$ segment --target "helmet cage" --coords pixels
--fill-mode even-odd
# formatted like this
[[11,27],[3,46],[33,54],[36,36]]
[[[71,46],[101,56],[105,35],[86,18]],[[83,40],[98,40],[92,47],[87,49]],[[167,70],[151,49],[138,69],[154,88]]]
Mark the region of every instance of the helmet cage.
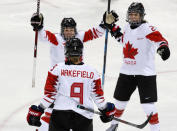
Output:
[[74,34],[74,38],[77,33],[76,25],[77,25],[74,19],[70,17],[71,18],[63,18],[62,22],[61,23],[61,35],[65,40],[69,40],[71,38],[66,38],[64,34],[64,29],[67,28],[74,28],[75,36]]
[[[144,7],[142,3],[134,2],[129,6],[127,13],[126,20],[131,26],[137,26],[141,25],[144,20],[145,12],[145,11]],[[133,21],[129,19],[129,14],[131,13],[138,13],[140,15],[140,19],[137,21]]]

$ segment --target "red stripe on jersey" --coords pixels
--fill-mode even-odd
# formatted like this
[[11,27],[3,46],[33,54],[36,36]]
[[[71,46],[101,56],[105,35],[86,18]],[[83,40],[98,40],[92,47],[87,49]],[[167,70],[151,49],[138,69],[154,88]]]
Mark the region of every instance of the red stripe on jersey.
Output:
[[168,43],[166,39],[164,38],[163,37],[159,31],[156,31],[151,33],[147,35],[146,34],[146,38],[152,41],[157,42],[166,41],[164,42]]
[[47,100],[47,99],[43,98],[43,99],[49,103],[54,103]]
[[151,124],[158,124],[159,122],[158,117],[158,113],[157,113],[153,115],[152,116],[149,122]]
[[97,28],[96,31],[97,33],[102,35],[103,33],[104,32],[100,32]]
[[124,111],[125,110],[121,110],[117,109],[116,108],[115,117],[121,117]]
[[46,37],[48,38],[48,42],[49,40],[52,44],[57,45],[58,45],[58,42],[56,37],[55,34],[51,33],[50,31],[46,31]]
[[56,99],[51,97],[54,95],[47,95],[47,97],[53,100],[54,100]]
[[[95,88],[94,92],[99,96],[103,96],[104,92],[103,91],[101,87],[101,79],[97,79],[99,80],[94,80],[95,85],[94,90]],[[101,98],[103,99],[105,97]]]
[[93,27],[94,37],[94,38],[98,38],[98,36],[95,29]]
[[93,39],[93,34],[91,30],[92,29],[88,30],[87,33],[86,31],[84,37],[83,42],[86,42]]
[[58,76],[51,74],[53,73],[48,72],[48,76],[46,82],[45,87],[44,91],[45,90],[44,94],[46,95],[47,93],[47,95],[50,94],[52,96],[55,91],[56,93],[55,85],[57,84],[58,80]]
[[[105,99],[104,98],[104,97],[100,97],[100,99]],[[105,100],[103,100],[103,101],[104,101]]]

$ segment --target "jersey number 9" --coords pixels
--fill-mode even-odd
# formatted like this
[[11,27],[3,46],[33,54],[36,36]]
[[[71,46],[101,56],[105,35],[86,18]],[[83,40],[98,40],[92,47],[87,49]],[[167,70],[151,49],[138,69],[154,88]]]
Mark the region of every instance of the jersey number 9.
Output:
[[[75,97],[79,98],[79,103],[82,104],[83,104],[83,83],[73,83],[71,86],[70,98],[71,97]],[[78,90],[79,88],[79,92]]]

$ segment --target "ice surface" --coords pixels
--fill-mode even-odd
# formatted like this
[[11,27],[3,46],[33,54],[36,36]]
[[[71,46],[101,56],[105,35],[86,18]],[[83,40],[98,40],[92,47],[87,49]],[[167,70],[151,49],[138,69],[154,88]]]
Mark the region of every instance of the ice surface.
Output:
[[[0,46],[0,86],[0,103],[1,107],[0,112],[0,131],[32,131],[36,128],[28,126],[26,119],[26,115],[30,104],[38,104],[39,100],[42,95],[48,68],[50,64],[49,57],[49,46],[40,42],[39,41],[38,45],[36,89],[31,87],[32,77],[33,56],[34,40],[34,33],[30,25],[30,17],[36,10],[36,0],[0,0],[0,37],[1,41]],[[177,119],[177,101],[176,97],[177,87],[177,38],[176,34],[177,28],[177,0],[136,0],[141,1],[144,5],[146,10],[146,19],[151,23],[156,26],[168,41],[171,49],[171,56],[169,60],[164,63],[157,54],[156,59],[156,67],[158,74],[157,82],[158,84],[158,103],[156,104],[159,114],[161,127],[161,131],[176,131],[177,127],[176,123]],[[105,0],[41,0],[41,6],[40,10],[44,16],[44,20],[45,28],[54,32],[60,32],[60,23],[63,17],[73,16],[77,22],[78,30],[86,30],[93,26],[97,26],[101,22],[102,15],[107,8],[107,1]],[[115,87],[121,63],[121,47],[114,39],[109,36],[107,59],[106,77],[105,84],[105,96],[108,101],[114,101],[112,96]],[[101,73],[102,73],[104,47],[104,37],[97,40],[89,42],[85,45],[85,57],[84,59],[86,63],[93,66]],[[143,122],[146,118],[146,117],[139,103],[139,97],[137,91],[135,91],[127,107],[122,119],[130,121],[139,124]],[[122,26],[126,23],[125,19],[127,8],[132,1],[133,0],[112,0],[111,8],[117,11],[120,17],[120,21],[118,23]],[[94,120],[94,131],[104,131],[110,124],[104,124],[100,121],[98,116],[95,115]],[[138,129],[120,123],[119,130],[122,131],[137,131]],[[147,126],[142,130],[149,131],[149,127]]]

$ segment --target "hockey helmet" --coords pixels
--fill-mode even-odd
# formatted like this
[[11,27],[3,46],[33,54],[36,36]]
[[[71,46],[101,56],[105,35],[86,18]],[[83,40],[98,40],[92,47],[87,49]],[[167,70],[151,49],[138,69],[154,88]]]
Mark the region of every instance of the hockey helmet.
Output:
[[74,29],[76,35],[77,31],[76,28],[76,24],[77,25],[75,21],[72,17],[68,17],[70,18],[63,18],[62,22],[61,23],[61,34],[64,38],[66,41],[64,34],[64,29],[69,27]]
[[68,57],[78,57],[82,56],[83,50],[83,44],[80,39],[76,38],[72,38],[66,42],[65,49],[65,56]]
[[[129,22],[130,25],[133,26],[138,26],[142,24],[144,20],[145,12],[145,10],[143,4],[139,2],[135,2],[131,3],[131,4],[128,8],[126,21]],[[140,15],[140,19],[137,21],[133,21],[129,19],[129,14],[131,13],[139,13]]]

